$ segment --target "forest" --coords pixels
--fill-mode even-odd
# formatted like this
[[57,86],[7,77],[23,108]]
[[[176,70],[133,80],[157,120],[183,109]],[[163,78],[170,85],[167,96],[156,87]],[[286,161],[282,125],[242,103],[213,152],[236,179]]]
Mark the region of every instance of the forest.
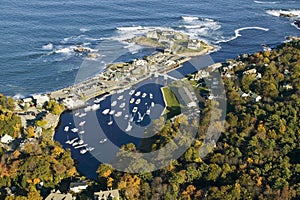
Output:
[[[235,60],[229,60],[219,69],[226,89],[227,103],[227,109],[225,129],[212,151],[205,158],[201,159],[198,152],[201,147],[204,133],[209,123],[211,102],[205,99],[205,107],[202,111],[199,127],[199,133],[193,145],[178,159],[173,161],[169,166],[151,173],[134,174],[116,171],[110,165],[104,164],[100,166],[98,170],[99,182],[103,189],[107,187],[119,188],[123,199],[170,199],[253,199],[300,199],[300,193],[300,125],[299,121],[300,115],[300,40],[293,40],[280,46],[272,51],[258,52],[251,55],[241,55]],[[125,145],[122,149],[135,152],[142,152],[146,149],[152,151],[163,146],[177,134],[182,134],[177,132],[178,123],[185,123],[184,115],[178,120],[171,122],[167,122],[161,130],[151,139],[144,143],[144,147],[136,147],[132,144]],[[152,167],[144,160],[139,163],[130,163],[135,167]],[[231,74],[229,77],[223,74]]]

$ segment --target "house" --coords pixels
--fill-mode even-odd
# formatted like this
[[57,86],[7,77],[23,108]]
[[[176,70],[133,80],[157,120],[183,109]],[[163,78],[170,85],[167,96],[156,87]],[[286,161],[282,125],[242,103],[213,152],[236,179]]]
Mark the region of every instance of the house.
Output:
[[88,187],[88,183],[87,185],[86,181],[78,181],[74,182],[71,182],[70,185],[70,191],[75,192],[73,193],[78,193],[82,191],[83,190],[84,190]]
[[1,143],[7,144],[11,143],[14,139],[9,135],[5,134],[5,135],[1,137]]
[[56,192],[52,192],[47,196],[45,200],[72,200],[72,195],[70,193],[64,194],[62,194],[59,190]]
[[35,103],[37,107],[40,107],[45,106],[43,105],[51,99],[46,95],[34,95],[33,98],[35,101]]
[[188,42],[187,48],[190,49],[196,50],[200,48],[200,46],[201,46],[199,41],[195,39],[191,40]]
[[287,84],[283,85],[283,88],[287,90],[292,90],[293,88],[294,87],[290,84]]
[[249,75],[252,74],[256,74],[257,70],[254,68],[243,72],[243,74]]
[[94,195],[95,200],[119,200],[119,192],[116,188],[115,190],[111,190],[105,191],[95,192]]
[[154,39],[158,39],[158,36],[156,31],[149,31],[146,36],[148,38]]

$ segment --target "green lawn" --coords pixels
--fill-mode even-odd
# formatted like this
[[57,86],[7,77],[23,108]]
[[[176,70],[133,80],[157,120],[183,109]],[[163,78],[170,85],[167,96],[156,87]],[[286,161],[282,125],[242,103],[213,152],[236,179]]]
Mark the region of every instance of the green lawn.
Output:
[[180,114],[181,108],[180,109],[180,104],[177,99],[173,92],[168,87],[164,87],[163,89],[162,87],[163,96],[164,94],[166,107],[164,114],[168,115],[167,116],[167,118],[171,118],[179,114]]

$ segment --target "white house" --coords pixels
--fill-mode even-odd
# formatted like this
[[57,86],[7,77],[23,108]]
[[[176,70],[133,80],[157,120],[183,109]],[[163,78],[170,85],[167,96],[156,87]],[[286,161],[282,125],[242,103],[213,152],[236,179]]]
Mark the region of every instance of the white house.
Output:
[[34,95],[33,98],[35,100],[36,104],[36,106],[41,107],[47,102],[51,99],[46,95]]
[[82,191],[83,190],[85,190],[88,186],[86,182],[84,181],[78,181],[76,182],[71,182],[70,185],[70,191],[75,192],[73,193],[78,193]]
[[5,134],[5,135],[1,137],[1,143],[7,144],[11,143],[14,139],[9,135]]

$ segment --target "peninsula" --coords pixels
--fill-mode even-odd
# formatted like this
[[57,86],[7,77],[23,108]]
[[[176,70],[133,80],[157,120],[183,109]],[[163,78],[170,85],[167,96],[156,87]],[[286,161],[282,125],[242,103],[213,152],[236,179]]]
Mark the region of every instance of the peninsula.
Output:
[[145,35],[135,37],[126,41],[142,45],[149,46],[157,48],[158,52],[149,56],[129,62],[109,64],[103,72],[85,81],[69,87],[46,94],[51,98],[65,105],[67,109],[71,110],[80,107],[85,106],[87,100],[94,98],[97,96],[110,93],[114,93],[114,91],[126,89],[138,83],[151,77],[166,73],[180,66],[191,59],[191,56],[197,56],[206,54],[215,49],[215,47],[205,43],[203,41],[196,39],[192,39],[187,35],[181,32],[171,31],[162,31],[158,30],[149,32]]

